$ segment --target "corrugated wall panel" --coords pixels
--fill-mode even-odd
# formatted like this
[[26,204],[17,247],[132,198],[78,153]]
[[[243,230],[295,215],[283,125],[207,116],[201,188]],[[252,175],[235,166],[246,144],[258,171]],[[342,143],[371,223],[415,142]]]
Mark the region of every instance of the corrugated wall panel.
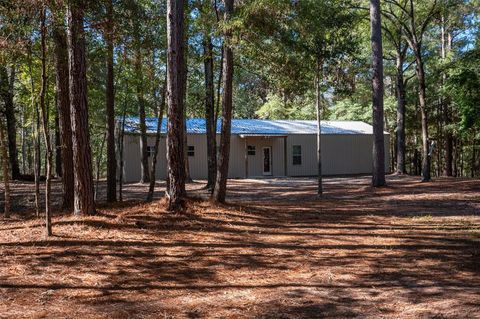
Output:
[[207,150],[206,135],[194,134],[187,134],[187,144],[190,146],[194,146],[194,156],[188,156],[189,162],[190,175],[192,179],[206,179],[208,174],[207,154]]
[[244,151],[245,147],[244,140],[237,135],[232,135],[231,138],[230,150],[229,165],[229,178],[245,178],[245,158]]
[[124,163],[123,170],[124,181],[129,182],[140,181],[141,162],[140,149],[139,144],[139,140],[138,136],[134,135],[124,135],[123,159]]
[[[367,174],[372,172],[372,135],[322,135],[322,171],[324,175],[359,174]],[[317,157],[316,153],[317,147],[316,135],[290,135],[287,140],[287,174],[290,176],[312,176],[317,174]],[[302,151],[302,165],[293,165],[293,145],[301,145]],[[388,173],[389,153],[389,144],[388,140],[389,136],[385,134],[385,164],[386,170]]]
[[[372,172],[372,135],[323,135],[322,140],[322,162],[324,175],[359,174],[367,174]],[[287,176],[313,176],[317,174],[316,148],[316,135],[290,135],[286,138],[287,170]],[[248,137],[248,145],[256,145],[256,155],[248,157],[249,167],[248,172],[250,177],[262,176],[263,170],[263,162],[262,147],[267,146],[272,147],[272,168],[274,176],[285,176],[284,149],[284,138],[270,138]],[[139,182],[141,169],[139,139],[139,135],[125,135],[124,144],[124,177],[126,182]],[[206,136],[198,134],[189,134],[187,138],[188,144],[195,146],[195,157],[189,157],[190,172],[193,179],[207,179],[207,159]],[[229,178],[245,178],[245,140],[237,135],[232,135],[229,171]],[[156,172],[157,179],[166,179],[166,140],[163,136],[160,141],[160,151],[158,156]],[[293,156],[292,151],[293,145],[302,145],[302,165],[293,165]],[[390,157],[388,135],[385,135],[385,166],[388,173]],[[149,136],[147,140],[149,145],[153,146],[155,141],[154,136]]]
[[[141,164],[140,141],[140,135],[125,135],[124,140],[124,180],[127,182],[138,182],[141,177]],[[165,179],[167,167],[166,166],[166,139],[162,136],[159,142],[159,151],[157,159],[156,174],[157,179]],[[150,147],[155,145],[155,136],[147,136],[147,143]],[[149,158],[149,171],[151,166],[151,158]]]

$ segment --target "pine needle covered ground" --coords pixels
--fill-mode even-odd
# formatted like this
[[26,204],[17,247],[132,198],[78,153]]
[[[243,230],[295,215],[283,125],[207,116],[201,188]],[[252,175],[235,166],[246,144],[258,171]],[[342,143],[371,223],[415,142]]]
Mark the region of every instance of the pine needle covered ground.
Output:
[[480,318],[480,180],[439,179],[432,183],[419,183],[416,177],[389,177],[389,187],[374,190],[369,185],[369,178],[327,178],[325,199],[315,199],[315,179],[231,180],[229,186],[228,206],[216,206],[198,199],[205,196],[200,184],[189,185],[194,199],[190,199],[184,214],[166,213],[161,199],[146,205],[132,200],[145,198],[146,185],[126,185],[126,196],[130,201],[108,207],[100,207],[96,216],[78,217],[57,213],[53,220],[54,237],[44,240],[43,220],[34,218],[29,207],[32,185],[18,183],[14,200],[22,211],[8,220],[0,219],[0,318],[321,318],[326,317],[419,318]]

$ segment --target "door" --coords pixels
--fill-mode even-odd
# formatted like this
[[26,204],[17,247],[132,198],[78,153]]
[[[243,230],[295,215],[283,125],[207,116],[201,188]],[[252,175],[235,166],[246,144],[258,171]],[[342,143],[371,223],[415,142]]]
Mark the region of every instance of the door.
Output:
[[272,175],[272,166],[271,151],[271,147],[263,147],[263,175]]

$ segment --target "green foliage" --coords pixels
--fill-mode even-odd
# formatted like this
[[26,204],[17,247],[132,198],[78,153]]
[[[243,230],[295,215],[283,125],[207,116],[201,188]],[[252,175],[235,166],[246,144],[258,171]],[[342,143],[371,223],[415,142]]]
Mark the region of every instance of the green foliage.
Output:
[[259,118],[266,119],[289,119],[308,120],[312,120],[316,118],[316,111],[314,105],[314,99],[310,97],[304,98],[298,97],[286,100],[277,95],[269,94],[267,97],[267,102],[262,105],[255,113]]
[[479,129],[480,125],[480,51],[478,48],[467,53],[458,61],[450,69],[447,88],[447,91],[453,102],[457,107],[461,118],[460,127],[463,129],[469,129],[475,127]]

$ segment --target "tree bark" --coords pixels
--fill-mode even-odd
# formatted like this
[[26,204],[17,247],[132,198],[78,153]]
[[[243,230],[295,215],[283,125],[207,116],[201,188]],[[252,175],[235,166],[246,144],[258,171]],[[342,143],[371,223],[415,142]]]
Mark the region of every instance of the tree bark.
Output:
[[48,112],[45,101],[45,97],[47,90],[46,59],[46,32],[47,32],[45,23],[46,17],[46,7],[43,5],[41,16],[41,81],[40,102],[40,106],[42,119],[44,138],[46,153],[46,172],[45,195],[45,212],[46,232],[46,236],[51,236],[52,234],[51,216],[52,212],[51,201],[51,184],[53,160],[53,156],[48,121]]
[[384,124],[384,104],[383,100],[384,96],[383,71],[383,53],[382,44],[380,0],[370,0],[371,41],[373,64],[372,63],[373,73],[372,85],[373,87],[373,114],[372,118],[373,126],[373,167],[372,186],[377,187],[383,186],[386,184],[385,177],[385,161],[384,138],[383,130]]
[[183,34],[184,30],[184,0],[167,0],[167,34],[168,46],[167,69],[168,122],[167,135],[167,156],[168,178],[167,186],[168,210],[173,211],[177,211],[183,209],[183,199],[185,195],[185,176],[183,171],[185,167],[184,144],[184,106],[183,91],[185,87],[184,82],[185,63],[184,56],[184,38]]
[[405,131],[405,123],[406,101],[406,94],[405,87],[403,66],[404,62],[404,56],[402,52],[401,48],[397,48],[396,59],[396,84],[397,106],[397,118],[396,141],[396,174],[406,174],[405,150],[406,146]]
[[71,111],[74,173],[74,214],[78,215],[83,214],[87,215],[94,214],[95,210],[90,139],[88,120],[87,87],[86,70],[85,39],[83,21],[84,12],[82,1],[78,0],[70,0],[68,7],[68,40],[69,62],[69,83]]
[[470,177],[473,178],[475,177],[476,165],[476,158],[475,139],[475,130],[473,130],[472,135],[472,143],[471,145],[472,149],[471,154],[470,173]]
[[188,36],[189,10],[189,5],[188,1],[184,1],[184,10],[187,14],[184,14],[184,30],[183,34],[184,38],[184,60],[183,77],[182,86],[183,110],[183,120],[184,118],[183,126],[184,136],[183,134],[184,142],[184,162],[185,166],[184,173],[184,178],[186,183],[192,183],[193,181],[190,175],[190,170],[189,159],[187,150],[188,150],[187,120],[186,112],[187,110],[186,96],[187,90],[188,64]]
[[213,54],[213,47],[210,34],[205,34],[203,43],[204,53],[205,92],[205,110],[206,128],[207,150],[207,159],[208,175],[206,188],[213,191],[215,180],[217,163],[216,150],[216,132],[215,113],[214,90]]
[[[118,181],[118,199],[121,203],[123,200],[123,176],[124,158],[123,154],[124,150],[124,140],[125,126],[127,111],[128,99],[129,85],[128,78],[126,78],[125,81],[124,93],[125,91],[122,109],[122,120],[119,128],[118,147],[119,156],[118,163],[119,171],[118,176],[119,174]],[[126,67],[128,62],[127,57],[125,49],[123,53],[124,57],[124,63]]]
[[321,102],[321,78],[322,61],[318,53],[317,60],[315,81],[316,97],[316,106],[317,128],[317,187],[317,194],[321,197],[323,194],[322,168],[321,137],[321,121],[322,117]]
[[26,123],[25,125],[26,117],[26,112],[25,108],[22,109],[21,122],[21,142],[22,162],[22,173],[25,174],[31,174],[29,173],[31,172],[27,173],[27,163],[29,167],[30,165],[29,157],[31,152],[27,151],[29,142],[28,144],[26,137]]
[[[122,202],[123,200],[123,170],[124,164],[123,160],[124,142],[126,116],[127,108],[127,95],[125,95],[125,99],[124,102],[122,119],[120,131],[119,144],[119,177],[118,181],[119,187],[118,186],[119,197],[119,201]],[[128,81],[127,83],[125,92],[128,92]]]
[[40,131],[40,116],[37,103],[35,103],[35,112],[34,121],[32,124],[33,128],[34,150],[34,170],[35,198],[35,202],[36,216],[40,218],[40,192],[41,158]]
[[453,176],[453,136],[451,133],[447,132],[445,136],[445,158],[444,169],[443,174],[446,176]]
[[[232,44],[230,43],[231,37],[231,31],[227,29],[225,32],[225,42],[223,47],[224,53],[223,76],[223,90],[222,119],[220,146],[220,152],[218,160],[218,164],[215,187],[212,195],[212,199],[217,202],[221,203],[225,202],[229,163],[230,148],[231,126],[233,103],[233,74],[234,70],[233,65],[233,55]],[[230,19],[234,9],[234,0],[224,0],[225,10],[224,19],[227,23]]]
[[35,194],[35,204],[36,216],[39,217],[40,215],[40,182],[41,160],[41,154],[39,133],[40,129],[40,117],[39,113],[38,106],[35,102],[35,91],[33,75],[32,64],[32,56],[31,47],[29,47],[28,56],[28,65],[30,78],[31,92],[31,106],[34,111],[33,114],[32,129],[33,149],[34,147],[33,158],[34,184]]
[[14,92],[13,92],[15,76],[15,68],[11,67],[9,75],[7,68],[0,66],[0,94],[4,103],[4,112],[6,121],[7,137],[8,141],[9,157],[11,173],[11,179],[20,179],[21,177],[18,159],[18,154],[16,140],[16,124],[14,100]]
[[[224,53],[224,49],[223,46],[224,40],[221,44],[221,50],[219,66],[219,74],[217,80],[216,95],[215,104],[216,102],[215,109],[214,123],[215,127],[215,142],[216,140],[216,136],[217,126],[220,109],[220,103],[221,91],[223,76]],[[220,22],[220,15],[219,13],[217,0],[214,0],[214,6],[217,24],[221,23]],[[216,151],[216,156],[218,155]]]
[[416,67],[416,74],[418,82],[418,91],[422,130],[422,181],[431,181],[430,166],[430,153],[428,135],[428,119],[426,109],[426,89],[424,68],[422,54],[422,41],[428,25],[432,20],[436,14],[439,3],[436,1],[433,2],[429,9],[423,17],[422,21],[417,21],[415,4],[414,0],[403,1],[405,2],[392,1],[391,3],[398,7],[402,13],[406,13],[407,22],[390,13],[387,17],[401,25],[404,30],[404,35],[412,52],[415,57]]
[[416,72],[418,80],[418,88],[420,112],[421,116],[422,134],[422,182],[427,182],[431,180],[430,169],[431,156],[429,147],[428,124],[428,119],[426,109],[426,88],[424,68],[423,61],[421,54],[421,50],[417,49],[415,53],[416,59]]
[[94,197],[95,202],[98,198],[98,194],[100,177],[101,163],[102,163],[103,153],[104,148],[108,130],[103,134],[103,136],[99,150],[99,154],[96,161],[96,176],[95,180]]
[[143,84],[144,86],[143,80],[142,59],[141,55],[140,48],[137,48],[135,55],[135,62],[136,84],[136,92],[138,104],[139,121],[140,135],[140,143],[141,165],[141,183],[147,183],[149,180],[148,159],[147,146],[146,123],[145,121],[146,117],[144,95]]
[[[221,50],[221,55],[220,59],[219,68],[220,68],[218,77],[217,82],[216,98],[215,103],[216,103],[215,110],[215,115],[214,119],[215,127],[215,135],[216,135],[218,120],[220,111],[221,103],[221,94],[223,75],[224,54],[224,49],[222,43]],[[218,160],[218,154],[216,154],[217,156],[217,162]]]
[[0,144],[2,160],[3,175],[4,185],[4,217],[9,219],[10,215],[11,204],[10,193],[10,175],[9,160],[8,153],[7,144],[5,140],[5,127],[2,119],[0,119]]
[[58,97],[55,97],[55,119],[54,117],[55,125],[55,173],[58,179],[62,177],[61,156],[61,148],[60,135],[59,122],[58,101]]
[[72,131],[70,105],[69,86],[69,66],[67,44],[67,38],[62,16],[55,16],[55,21],[53,29],[54,51],[54,55],[56,74],[57,106],[58,105],[61,152],[62,184],[63,191],[62,208],[65,210],[72,211],[74,202],[74,182],[73,159]]
[[[445,132],[444,138],[445,160],[443,170],[443,175],[448,176],[453,176],[453,170],[452,168],[453,164],[453,135],[450,129],[446,129]],[[448,53],[451,49],[451,45],[452,39],[450,31],[446,23],[445,18],[442,14],[442,37],[441,41],[442,47],[442,59],[446,59]],[[450,112],[449,98],[445,96],[442,96],[443,112],[443,118],[444,126],[449,125],[451,121]],[[442,75],[443,87],[447,79],[446,72]]]
[[165,109],[166,91],[166,78],[162,86],[160,106],[158,110],[157,117],[157,124],[155,140],[155,145],[154,154],[152,160],[150,175],[151,178],[148,192],[146,201],[148,202],[153,200],[154,191],[155,187],[156,179],[156,167],[160,140],[164,109]]
[[106,63],[107,71],[106,96],[107,129],[107,202],[116,202],[116,168],[115,137],[115,110],[114,103],[115,99],[114,82],[114,62],[113,27],[113,0],[107,0],[107,21],[105,33],[107,52],[107,59]]
[[185,182],[187,183],[191,183],[194,181],[193,180],[190,175],[190,170],[188,152],[187,153],[188,148],[188,144],[187,127],[187,120],[184,114],[184,124],[183,129],[184,133],[183,138],[184,136],[184,152],[185,160],[184,158],[185,164],[184,174],[185,176]]

